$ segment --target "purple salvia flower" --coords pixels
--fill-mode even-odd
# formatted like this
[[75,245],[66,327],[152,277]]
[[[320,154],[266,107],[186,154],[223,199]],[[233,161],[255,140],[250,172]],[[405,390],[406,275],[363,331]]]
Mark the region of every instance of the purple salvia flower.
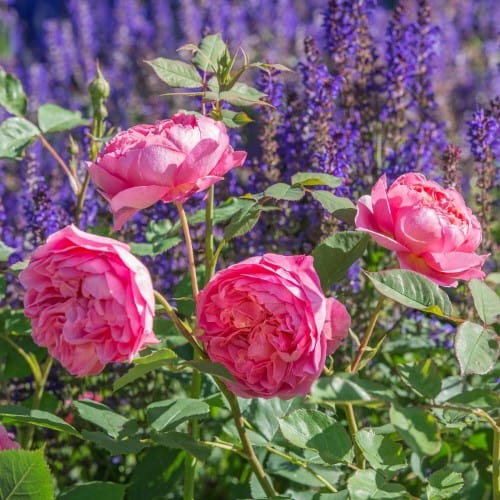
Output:
[[487,115],[482,108],[472,114],[472,119],[467,122],[468,128],[467,136],[469,141],[471,152],[475,161],[482,162],[491,161],[492,147],[495,141],[498,141],[500,132],[498,119],[491,115]]

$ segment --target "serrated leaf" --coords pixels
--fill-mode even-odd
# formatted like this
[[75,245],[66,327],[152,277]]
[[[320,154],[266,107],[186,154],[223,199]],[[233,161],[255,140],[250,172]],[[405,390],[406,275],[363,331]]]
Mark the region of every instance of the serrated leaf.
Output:
[[58,132],[72,129],[78,126],[89,124],[88,122],[82,118],[81,112],[68,110],[54,104],[47,103],[42,105],[38,109],[38,124],[43,133]]
[[474,304],[480,318],[487,324],[492,324],[498,321],[500,314],[500,297],[490,287],[489,288],[483,280],[473,279],[469,283],[469,288],[473,296]]
[[291,181],[293,185],[298,184],[304,186],[327,186],[332,188],[336,188],[342,184],[342,179],[329,174],[313,172],[300,172],[291,176]]
[[361,257],[365,250],[369,240],[369,236],[360,232],[352,231],[343,231],[336,233],[324,240],[313,250],[312,254],[314,258],[314,267],[319,276],[322,287],[325,290],[329,289],[332,284],[337,282],[345,277],[349,268],[355,261]]
[[182,61],[164,58],[157,58],[150,61],[146,61],[153,69],[159,78],[170,86],[178,88],[198,88],[202,87],[203,83],[201,76],[193,65],[186,63]]
[[113,456],[130,454],[131,453],[136,454],[148,446],[146,443],[142,443],[139,439],[133,437],[124,439],[115,439],[103,432],[83,430],[82,434],[85,440],[93,442],[105,450]]
[[109,482],[104,482],[94,481],[92,482],[77,484],[64,491],[57,496],[57,500],[97,500],[101,499],[112,500],[123,500],[125,496],[126,485]]
[[407,408],[397,407],[393,405],[390,410],[390,420],[398,433],[414,452],[420,455],[435,455],[441,449],[441,443],[437,423],[434,417],[429,413],[420,408]]
[[323,190],[311,191],[311,195],[321,204],[324,209],[339,219],[350,224],[354,222],[356,211],[355,205],[348,198],[336,196],[329,191]]
[[355,438],[358,445],[366,459],[374,469],[378,470],[388,477],[392,477],[397,471],[406,467],[406,461],[404,452],[402,446],[394,441],[390,436],[377,434],[371,429],[366,430],[362,429],[356,433]]
[[207,100],[221,100],[233,105],[234,106],[243,106],[241,107],[256,105],[267,105],[269,104],[261,99],[267,95],[244,83],[238,82],[233,85],[230,90],[221,91],[215,78],[211,78],[208,85],[212,92],[207,92],[205,96]]
[[162,349],[151,354],[134,360],[134,366],[127,373],[116,380],[113,384],[113,391],[116,391],[136,380],[142,377],[146,374],[159,368],[161,368],[167,365],[166,361],[177,358],[176,353],[170,349]]
[[360,500],[391,499],[396,499],[401,500],[409,497],[404,487],[398,484],[387,482],[386,478],[380,473],[373,470],[358,470],[349,478],[347,487],[351,499]]
[[264,195],[273,198],[277,200],[296,201],[302,199],[305,194],[305,190],[301,187],[297,187],[291,186],[285,183],[277,183],[270,186],[264,191]]
[[198,442],[189,435],[181,432],[173,431],[159,434],[152,434],[151,439],[156,443],[169,448],[185,450],[200,461],[205,462],[208,458],[211,452],[211,448]]
[[181,423],[189,419],[206,417],[209,413],[210,409],[209,405],[201,401],[194,399],[185,398],[185,399],[159,401],[148,405],[146,409],[147,417],[150,426],[157,432],[171,430]]
[[27,105],[27,98],[20,81],[12,74],[7,72],[0,66],[0,106],[4,107],[8,112],[18,116],[26,115]]
[[22,157],[24,153],[24,149],[29,145],[33,138],[39,135],[40,133],[39,129],[29,121],[21,117],[13,117],[3,121],[0,125],[0,158],[7,158],[14,159]]
[[461,473],[445,468],[434,472],[429,477],[429,483],[426,490],[428,500],[442,500],[450,498],[461,490],[464,484],[464,480]]
[[449,316],[452,312],[452,306],[449,298],[447,294],[433,282],[424,276],[409,270],[398,269],[376,272],[365,272],[365,273],[379,293],[391,299],[408,307],[432,313],[441,316]]
[[32,410],[23,406],[9,405],[0,406],[0,417],[6,422],[11,423],[24,423],[55,430],[61,432],[65,432],[71,435],[81,438],[80,433],[73,427],[62,419],[48,412],[40,410]]
[[16,450],[5,450],[0,452],[0,498],[7,500],[52,500],[54,497],[54,492],[53,481],[48,466],[45,461],[42,450],[30,451],[14,449]]
[[203,71],[207,71],[216,72],[217,70],[219,60],[227,51],[227,47],[219,33],[215,34],[211,34],[204,37],[201,41],[199,47],[192,60],[195,65]]
[[419,394],[428,398],[433,398],[437,396],[441,390],[441,379],[439,371],[437,367],[430,357],[413,366],[402,366],[398,368],[405,380],[410,387]]
[[460,368],[462,375],[471,374],[484,374],[490,371],[494,366],[498,358],[499,348],[496,333],[492,330],[484,328],[480,325],[468,321],[463,323],[458,327],[454,347],[455,352]]
[[459,405],[471,408],[481,408],[487,410],[492,410],[500,408],[500,395],[495,392],[482,389],[474,389],[458,394],[446,400],[446,402],[452,405]]
[[117,438],[122,434],[127,431],[127,426],[131,425],[132,421],[110,409],[109,407],[101,403],[84,399],[79,401],[73,401],[72,405],[76,408],[81,418],[89,422],[90,422],[104,430],[113,438]]

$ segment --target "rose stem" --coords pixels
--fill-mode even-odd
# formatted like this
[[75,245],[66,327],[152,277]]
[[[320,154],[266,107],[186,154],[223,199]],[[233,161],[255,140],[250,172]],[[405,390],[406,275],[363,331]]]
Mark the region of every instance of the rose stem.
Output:
[[[197,280],[196,269],[192,244],[187,217],[182,204],[177,202],[176,205],[178,211],[183,232],[186,244],[189,271],[191,279],[193,299],[196,305],[196,299],[199,292]],[[185,464],[184,491],[184,500],[190,500],[194,498],[194,490],[195,470],[197,461],[195,457],[187,454]],[[190,396],[195,399],[199,399],[201,392],[201,373],[193,370]],[[189,423],[190,433],[194,440],[199,440],[200,436],[200,430],[199,425],[196,419],[192,419]],[[197,358],[196,350],[193,358]]]
[[[364,353],[374,332],[375,326],[381,311],[384,300],[383,295],[379,299],[371,318],[365,334],[362,340],[359,348],[354,360],[350,366],[348,371],[353,374],[357,372]],[[356,464],[361,468],[365,468],[365,461],[364,456],[355,439],[355,435],[358,430],[353,404],[349,403],[344,406],[349,430],[353,441],[356,460]]]

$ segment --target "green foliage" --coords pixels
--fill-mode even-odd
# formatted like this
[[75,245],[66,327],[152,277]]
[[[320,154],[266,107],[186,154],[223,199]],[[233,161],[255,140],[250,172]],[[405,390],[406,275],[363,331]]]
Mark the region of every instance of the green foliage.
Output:
[[408,494],[403,486],[392,482],[388,482],[384,475],[373,470],[359,470],[348,479],[348,489],[351,499],[361,500],[384,499],[401,499],[408,498]]
[[39,135],[40,131],[34,124],[22,117],[12,117],[7,119],[0,124],[0,158],[15,159],[22,157],[24,153],[24,149],[30,144],[33,139]]
[[464,484],[464,480],[461,474],[449,468],[445,468],[434,472],[430,475],[428,485],[426,490],[427,496],[429,500],[438,500],[447,499],[460,492]]
[[481,280],[474,279],[469,282],[469,288],[472,294],[474,304],[479,316],[484,323],[491,324],[497,322],[500,315],[500,297]]
[[331,188],[335,188],[341,185],[343,181],[339,178],[329,174],[312,172],[300,172],[293,175],[291,179],[293,185],[310,186],[326,186]]
[[480,325],[468,321],[461,324],[457,331],[455,342],[455,351],[462,374],[484,374],[489,372],[494,366],[498,357],[499,349],[496,332],[487,328],[484,328]]
[[215,73],[219,64],[219,62],[224,56],[227,57],[227,52],[228,50],[226,45],[223,41],[220,32],[216,34],[211,34],[204,37],[200,43],[199,48],[195,46],[195,53],[192,60],[195,65],[204,72],[209,71]]
[[164,432],[156,434],[157,433],[152,434],[152,439],[155,443],[168,448],[184,450],[204,463],[210,454],[211,450],[208,446],[202,445],[188,434],[174,431],[169,432]]
[[147,406],[146,410],[148,422],[152,429],[158,432],[171,430],[175,428],[184,421],[191,419],[204,417],[208,415],[210,408],[208,404],[197,399],[183,398],[184,399],[157,401]]
[[54,104],[47,103],[42,105],[38,108],[38,123],[40,128],[43,133],[59,132],[72,129],[78,126],[84,125],[88,125],[88,121],[83,119],[81,113],[78,111],[71,111]]
[[30,451],[20,450],[6,450],[0,452],[0,498],[7,500],[52,500],[54,497],[54,490],[52,480],[49,469],[44,459],[43,450]]
[[452,314],[452,306],[449,298],[444,291],[433,282],[424,276],[413,271],[400,269],[375,272],[364,272],[379,293],[395,301],[408,307],[435,314],[439,316],[448,316]]
[[11,254],[15,252],[15,249],[11,248],[1,241],[0,242],[0,262],[7,262],[8,259]]
[[115,438],[130,432],[131,421],[115,412],[105,405],[91,400],[85,400],[75,401],[72,404],[77,410],[81,418],[103,429],[110,437]]
[[150,61],[146,61],[153,69],[158,77],[167,84],[172,87],[187,88],[201,88],[202,84],[202,78],[194,66],[179,60],[175,60],[166,58],[157,58]]
[[356,209],[353,203],[347,198],[337,196],[328,191],[318,190],[311,192],[311,194],[322,206],[325,210],[339,219],[347,223],[353,224],[356,213]]
[[95,481],[87,483],[78,484],[66,490],[57,496],[57,500],[95,500],[99,499],[114,500],[123,500],[125,497],[125,485],[118,484],[110,482],[104,482]]
[[420,455],[435,455],[441,449],[441,442],[436,419],[429,413],[418,407],[410,408],[404,408],[399,406],[393,405],[390,410],[390,420],[398,433],[411,449]]
[[428,358],[415,365],[411,366],[406,365],[399,368],[399,370],[408,386],[418,394],[424,397],[432,399],[436,397],[441,390],[441,379],[438,367],[435,364],[432,359]]
[[350,266],[359,258],[363,255],[370,237],[365,233],[353,231],[343,231],[336,233],[324,240],[313,250],[314,264],[315,269],[320,279],[323,290],[329,289],[331,285],[339,281],[345,277]]
[[0,106],[4,107],[9,113],[19,116],[25,115],[27,110],[27,97],[23,89],[21,82],[13,75],[7,72],[0,66]]
[[305,194],[305,190],[299,186],[297,187],[291,186],[285,183],[278,183],[270,186],[264,192],[264,196],[268,196],[277,200],[296,201],[302,199]]

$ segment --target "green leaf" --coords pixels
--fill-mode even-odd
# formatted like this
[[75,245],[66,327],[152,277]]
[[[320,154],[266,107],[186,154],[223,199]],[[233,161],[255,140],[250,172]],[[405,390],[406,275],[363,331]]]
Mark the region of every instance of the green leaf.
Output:
[[207,416],[210,410],[209,405],[204,402],[194,399],[185,398],[185,399],[159,401],[148,405],[146,409],[149,424],[156,432],[171,430],[181,423],[189,419],[200,418]]
[[347,487],[351,499],[360,500],[390,499],[394,498],[400,500],[409,497],[404,487],[398,484],[387,482],[385,477],[381,474],[373,470],[359,470],[349,478]]
[[500,408],[500,395],[495,392],[482,389],[474,389],[458,394],[446,400],[446,402],[452,405],[456,405],[474,408],[480,408],[488,410],[492,410]]
[[390,410],[390,420],[403,440],[419,455],[435,455],[441,449],[441,443],[437,424],[434,417],[420,408],[405,408],[392,406]]
[[7,72],[0,66],[0,106],[4,107],[8,112],[18,116],[26,115],[27,105],[27,98],[20,81],[12,74]]
[[373,468],[379,471],[388,477],[392,477],[398,470],[405,468],[407,464],[402,446],[394,441],[390,436],[377,434],[371,429],[368,430],[362,429],[355,434],[355,439],[359,447],[367,460]]
[[129,454],[131,453],[135,454],[139,452],[147,446],[147,444],[143,443],[137,438],[115,439],[100,431],[93,431],[83,430],[82,434],[85,440],[94,442],[113,456]]
[[31,122],[21,117],[13,117],[3,121],[0,125],[0,158],[7,158],[14,159],[22,157],[24,153],[24,149],[29,145],[33,138],[39,135],[40,133],[39,129]]
[[327,186],[332,188],[336,188],[342,184],[342,179],[336,177],[329,174],[313,172],[300,172],[291,176],[291,181],[293,185],[312,186]]
[[206,461],[211,452],[210,447],[203,445],[194,439],[189,434],[174,431],[158,434],[154,434],[151,436],[152,440],[159,444],[168,448],[179,449],[183,449],[202,462]]
[[248,114],[242,111],[238,112],[233,111],[228,109],[221,110],[222,121],[227,127],[232,128],[236,128],[245,125],[254,121]]
[[109,482],[101,482],[95,481],[91,482],[78,484],[66,490],[57,496],[57,500],[97,500],[101,499],[112,500],[123,500],[125,496],[126,485]]
[[7,500],[52,500],[54,496],[53,480],[51,476],[50,471],[44,459],[43,450],[30,451],[14,449],[16,450],[5,450],[0,452],[0,498]]
[[215,34],[211,34],[204,37],[199,44],[199,48],[192,60],[195,65],[203,71],[216,72],[218,67],[218,61],[227,51],[227,47],[222,38],[220,33]]
[[445,468],[434,472],[429,477],[429,483],[426,490],[428,500],[442,500],[450,498],[461,490],[464,484],[464,480],[461,473]]
[[142,377],[146,374],[159,368],[166,366],[166,361],[177,358],[176,353],[169,348],[157,351],[152,354],[134,360],[134,366],[124,375],[116,380],[113,384],[113,391],[117,391],[128,384]]
[[455,352],[460,368],[462,375],[473,374],[484,374],[490,371],[494,366],[498,357],[499,349],[496,333],[492,330],[484,328],[480,325],[470,322],[464,322],[458,327],[454,346]]
[[296,201],[302,199],[305,194],[304,188],[300,187],[294,187],[284,183],[277,183],[269,187],[264,191],[264,195],[273,198],[277,200]]
[[113,438],[117,438],[125,432],[127,431],[127,426],[129,426],[133,423],[128,419],[116,413],[104,404],[89,400],[84,399],[79,401],[73,401],[72,405],[76,408],[81,418],[89,422],[90,422],[104,430]]
[[324,209],[339,219],[347,223],[353,224],[356,213],[356,209],[354,204],[348,198],[336,196],[329,191],[323,190],[316,190],[311,192],[311,195],[321,204]]
[[313,250],[312,254],[314,258],[314,267],[319,276],[322,287],[325,290],[329,289],[332,284],[337,282],[345,277],[349,268],[356,260],[362,256],[370,239],[368,235],[364,233],[355,231],[342,231],[334,234],[323,241]]
[[72,129],[79,126],[88,124],[87,120],[83,120],[81,113],[78,111],[71,111],[54,104],[47,103],[40,106],[38,110],[38,124],[43,133],[58,132]]
[[346,373],[337,375],[331,377],[319,379],[313,386],[311,393],[312,401],[326,402],[330,403],[335,402],[348,403],[363,403],[389,400],[393,400],[395,396],[391,390],[384,386],[369,380],[360,379],[358,375],[354,375]]
[[7,262],[10,255],[15,252],[15,249],[8,246],[0,240],[0,262]]
[[449,316],[452,312],[452,306],[448,295],[433,282],[424,276],[409,270],[397,269],[377,272],[365,272],[365,273],[379,293],[391,299],[408,307],[432,313],[441,316]]
[[80,433],[73,427],[60,418],[48,412],[37,410],[32,410],[23,406],[9,405],[0,406],[0,416],[6,423],[24,423],[55,430],[61,432],[65,432],[71,435],[81,438]]
[[230,372],[220,363],[213,362],[209,360],[201,360],[197,359],[195,360],[185,361],[183,364],[190,366],[195,369],[203,373],[227,379],[228,380],[233,381],[234,379]]
[[423,396],[429,398],[435,398],[441,390],[441,385],[442,383],[438,367],[437,367],[430,357],[413,366],[400,366],[399,369],[405,381],[414,391]]
[[492,324],[498,321],[498,317],[500,316],[500,297],[490,287],[489,288],[483,280],[473,279],[469,283],[469,288],[473,297],[475,307],[481,320],[488,324]]
[[260,100],[267,95],[258,90],[243,83],[239,82],[235,83],[229,90],[220,91],[218,82],[214,77],[209,81],[208,85],[212,92],[207,92],[205,96],[207,100],[222,100],[237,107],[242,106],[242,107],[256,105],[267,105],[267,102]]
[[261,211],[257,203],[248,200],[248,204],[240,209],[231,219],[228,225],[224,229],[224,239],[227,241],[247,233],[257,224]]
[[295,446],[302,448],[317,450],[324,461],[329,464],[334,464],[340,462],[350,462],[353,458],[353,452],[352,443],[349,436],[342,425],[336,422],[332,418],[321,412],[314,410],[299,409],[282,418],[278,419],[280,429],[284,437]]
[[170,86],[178,88],[200,88],[203,84],[202,78],[194,66],[186,63],[182,61],[164,58],[157,58],[150,61],[146,61],[153,69],[159,78]]

